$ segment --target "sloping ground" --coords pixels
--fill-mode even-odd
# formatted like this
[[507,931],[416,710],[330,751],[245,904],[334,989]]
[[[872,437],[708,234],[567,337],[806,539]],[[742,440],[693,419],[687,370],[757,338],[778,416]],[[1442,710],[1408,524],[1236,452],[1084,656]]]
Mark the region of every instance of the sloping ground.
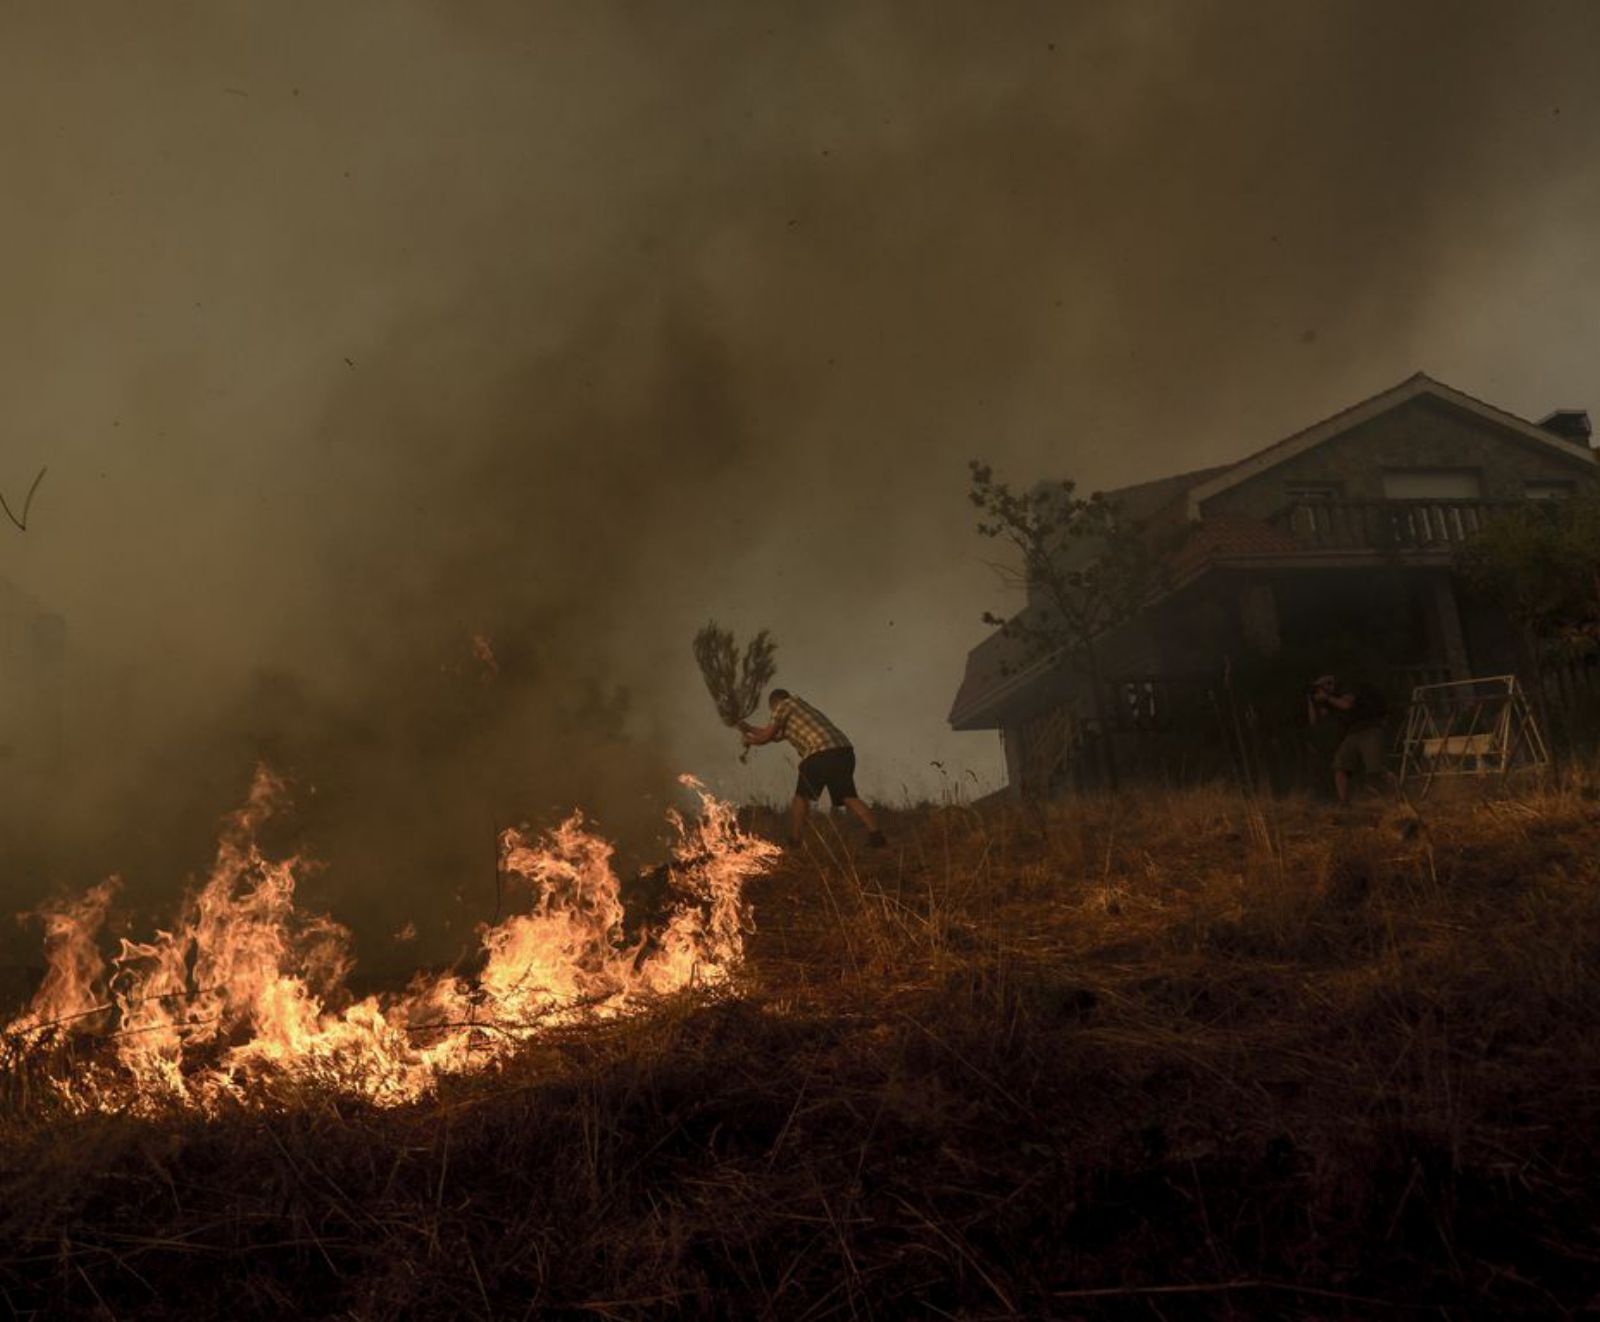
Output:
[[463,1081],[429,1104],[386,1113],[319,1095],[213,1121],[51,1117],[24,1073],[5,1080],[0,1186],[0,1297],[16,1312],[117,1316],[786,1317],[1542,1316],[1575,1314],[1600,1290],[1600,803],[1577,792],[1335,817],[1329,808],[1196,794],[1052,808],[931,809],[892,821],[892,849],[872,852],[827,827],[759,888],[749,966],[733,995],[679,999],[637,1020],[554,1036],[496,1076]]

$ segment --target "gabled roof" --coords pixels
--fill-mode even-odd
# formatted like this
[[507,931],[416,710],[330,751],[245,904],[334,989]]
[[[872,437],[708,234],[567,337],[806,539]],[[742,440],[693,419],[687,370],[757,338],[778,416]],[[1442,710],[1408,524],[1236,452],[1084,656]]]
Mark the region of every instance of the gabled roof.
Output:
[[1420,373],[1394,387],[1371,397],[1251,455],[1187,490],[1188,517],[1198,519],[1203,502],[1414,398],[1427,394],[1490,422],[1530,443],[1558,452],[1566,458],[1594,465],[1595,452]]

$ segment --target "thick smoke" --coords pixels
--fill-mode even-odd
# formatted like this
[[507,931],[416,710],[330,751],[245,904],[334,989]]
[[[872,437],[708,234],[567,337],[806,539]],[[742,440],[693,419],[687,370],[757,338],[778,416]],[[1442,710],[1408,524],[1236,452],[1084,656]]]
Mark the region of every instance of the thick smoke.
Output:
[[169,894],[263,755],[299,780],[305,837],[327,863],[324,900],[381,933],[413,917],[436,952],[492,902],[492,827],[581,805],[644,851],[676,770],[691,767],[736,793],[782,793],[781,758],[764,749],[743,773],[698,684],[687,642],[705,617],[778,634],[781,680],[816,700],[857,737],[868,791],[891,799],[943,790],[933,759],[994,784],[992,740],[943,732],[943,716],[985,607],[1004,607],[962,500],[966,458],[981,454],[1018,479],[1056,473],[1105,487],[1221,461],[1423,369],[1521,412],[1587,402],[1595,328],[1580,276],[1594,270],[1597,11],[1590,4],[945,4],[385,4],[13,7],[0,22],[8,188],[0,225],[10,276],[0,324],[8,492],[50,463],[29,533],[8,538],[7,575],[69,621],[68,763],[27,811],[39,829],[11,862],[5,892],[22,908],[49,883],[127,869],[133,895]]

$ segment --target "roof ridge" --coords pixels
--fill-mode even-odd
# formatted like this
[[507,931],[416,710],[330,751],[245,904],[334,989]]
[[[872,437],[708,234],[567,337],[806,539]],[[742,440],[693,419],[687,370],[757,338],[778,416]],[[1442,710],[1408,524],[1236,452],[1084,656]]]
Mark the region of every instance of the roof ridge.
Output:
[[1574,457],[1589,458],[1589,450],[1539,426],[1532,421],[1419,371],[1393,386],[1363,398],[1315,422],[1238,459],[1219,475],[1188,489],[1192,515],[1198,512],[1199,503],[1301,452],[1306,447],[1339,434],[1342,420],[1365,412],[1371,416],[1425,394],[1432,394],[1442,403],[1475,413],[1527,438],[1559,448]]
[[1422,371],[1418,371],[1393,385],[1362,398],[1241,457],[1227,467],[1231,468],[1255,458],[1280,445],[1284,445],[1308,433],[1323,427],[1343,416],[1365,407],[1387,395],[1392,394],[1420,381],[1449,390],[1453,389]]

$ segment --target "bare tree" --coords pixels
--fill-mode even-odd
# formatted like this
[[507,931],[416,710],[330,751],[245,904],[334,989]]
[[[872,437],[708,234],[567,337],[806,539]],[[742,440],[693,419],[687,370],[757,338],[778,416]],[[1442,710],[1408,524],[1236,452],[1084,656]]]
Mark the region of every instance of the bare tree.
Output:
[[[1109,727],[1099,646],[1105,635],[1137,614],[1165,582],[1165,556],[1143,527],[1121,516],[1118,504],[1099,492],[1080,498],[1072,481],[1041,484],[1025,495],[1014,492],[983,462],[970,461],[970,502],[982,512],[977,528],[980,535],[1009,544],[1020,555],[1021,567],[997,566],[1009,585],[1027,590],[1027,608],[1005,618],[986,611],[983,620],[1027,644],[1032,659],[1055,658],[1081,672],[1090,684],[1094,714],[1103,732]],[[1108,739],[1103,743],[1107,778],[1116,789],[1117,774]]]

